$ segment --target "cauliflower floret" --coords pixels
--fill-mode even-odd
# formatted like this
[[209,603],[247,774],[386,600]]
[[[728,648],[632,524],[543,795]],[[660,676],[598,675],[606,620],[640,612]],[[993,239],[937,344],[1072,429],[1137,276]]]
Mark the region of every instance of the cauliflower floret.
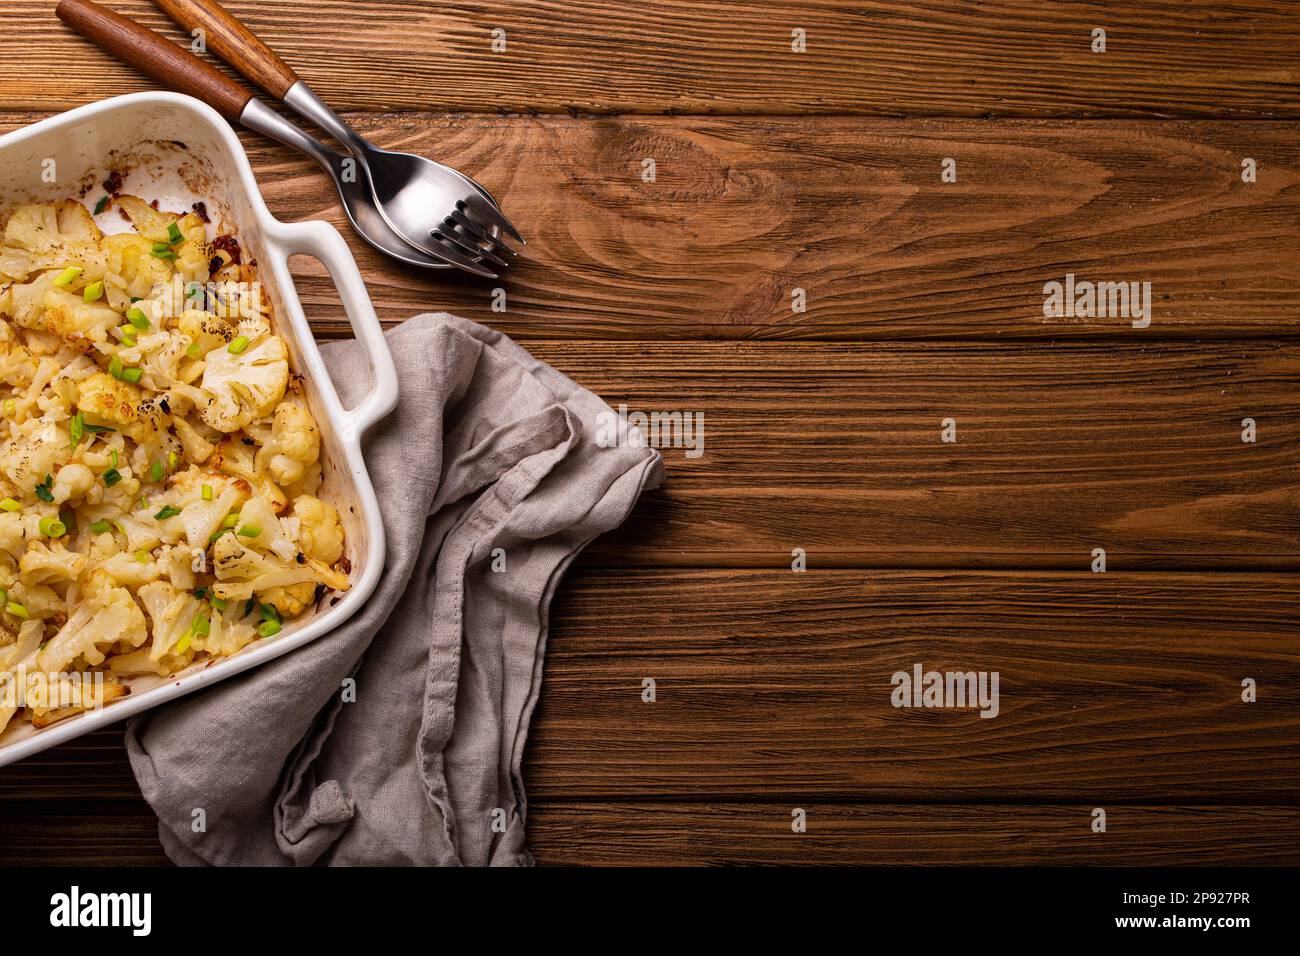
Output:
[[38,667],[45,672],[67,671],[79,657],[90,667],[103,663],[106,651],[114,644],[130,647],[140,647],[148,637],[146,619],[126,588],[114,586],[111,578],[106,572],[97,569],[90,572],[82,593],[82,599],[64,625],[37,656]]
[[330,566],[337,564],[342,557],[344,534],[337,510],[331,505],[313,496],[303,495],[296,499],[293,506],[293,513],[300,521],[298,540],[302,552],[308,557]]
[[233,436],[224,439],[218,444],[216,453],[207,464],[217,470],[244,480],[255,493],[267,501],[278,514],[288,507],[289,499],[264,469],[258,468],[252,448]]
[[230,323],[211,313],[200,310],[187,310],[178,317],[177,329],[189,338],[200,355],[205,355],[215,349],[228,345],[236,336],[236,330]]
[[157,581],[146,584],[137,593],[152,622],[153,641],[149,654],[150,659],[155,662],[172,652],[187,634],[193,639],[193,626],[195,619],[203,609],[203,604],[189,593],[178,590],[168,583]]
[[177,271],[186,283],[195,282],[206,283],[210,277],[210,266],[214,253],[212,247],[206,240],[205,225],[200,217],[194,213],[188,213],[180,219],[177,225],[183,237],[182,242],[174,247],[177,254],[175,265]]
[[216,449],[215,445],[207,440],[189,421],[182,417],[174,416],[172,422],[174,431],[182,446],[186,457],[190,461],[196,463],[203,463],[207,461]]
[[212,500],[205,500],[200,497],[183,507],[177,519],[183,526],[187,542],[191,548],[206,549],[211,537],[221,526],[226,516],[236,510],[240,502],[247,493],[238,483],[222,478],[216,478],[211,481],[214,491]]
[[157,560],[158,566],[174,587],[183,590],[193,590],[197,582],[195,568],[196,557],[202,556],[204,563],[199,566],[200,570],[206,570],[206,553],[200,550],[196,556],[195,551],[187,546],[177,545],[161,548]]
[[[23,279],[33,271],[78,264],[84,271],[76,282],[84,284],[103,274],[98,248],[102,235],[89,213],[80,203],[65,200],[57,203],[25,205],[15,210],[8,220],[0,246],[0,273],[15,279]],[[94,264],[98,269],[86,268]]]
[[308,408],[294,401],[283,401],[275,409],[271,432],[257,456],[259,468],[265,467],[279,484],[287,487],[303,481],[306,466],[318,461],[320,453],[320,431]]
[[213,561],[217,582],[214,586],[214,593],[221,599],[243,600],[265,590],[309,582],[318,582],[336,590],[345,590],[350,586],[346,576],[304,556],[303,562],[285,562],[272,555],[264,555],[244,546],[235,534],[227,534],[217,539],[213,547]]
[[49,585],[41,584],[27,584],[20,581],[9,587],[9,597],[26,608],[29,619],[49,619],[62,620],[66,618],[66,603],[62,596]]
[[162,390],[175,383],[182,381],[180,366],[187,356],[189,341],[187,336],[175,330],[167,330],[139,336],[135,347],[124,353],[124,358],[129,355],[142,368],[147,379],[146,384],[157,390]]
[[243,614],[243,605],[238,602],[228,602],[225,611],[211,610],[209,629],[206,635],[196,634],[193,640],[194,649],[218,656],[227,656],[233,654],[259,637],[255,628],[259,618]]
[[152,560],[140,561],[134,553],[121,552],[103,560],[99,566],[114,579],[116,583],[126,587],[136,588],[157,580],[162,576],[162,570],[157,562]]
[[169,227],[180,219],[180,214],[158,210],[140,198],[130,194],[119,194],[115,199],[116,206],[127,215],[136,231],[152,242],[170,242]]
[[30,317],[27,327],[57,335],[78,349],[106,343],[108,330],[121,323],[121,316],[102,300],[88,303],[83,300],[82,295],[51,286],[45,293],[42,313],[37,317]]
[[275,335],[267,335],[259,341],[252,342],[241,352],[233,355],[228,348],[214,350],[207,355],[201,387],[209,396],[207,404],[200,409],[200,415],[211,427],[226,433],[235,432],[256,419],[269,414],[284,395],[288,382],[287,350],[284,341]]
[[26,523],[22,514],[14,512],[0,512],[0,551],[6,552],[16,561],[21,558],[26,546]]
[[77,407],[85,416],[87,422],[99,425],[108,425],[134,437],[140,424],[139,409],[142,399],[141,389],[131,383],[117,379],[104,372],[97,372],[78,382]]
[[287,618],[296,617],[314,602],[316,585],[310,581],[296,585],[284,586],[263,590],[260,594],[262,601],[273,606],[282,617]]
[[[254,497],[245,502],[240,512],[236,530],[245,543],[256,550],[274,552],[277,556],[286,561],[294,560],[299,551],[298,545],[287,533],[283,524],[269,504],[259,497]],[[258,529],[255,535],[245,533],[246,529]]]
[[42,483],[46,475],[51,475],[71,457],[71,448],[66,427],[53,422],[46,422],[38,425],[30,435],[12,438],[0,444],[0,468],[13,484],[24,496],[32,494],[36,485]]
[[63,466],[56,474],[51,490],[55,505],[75,499],[82,499],[95,484],[95,475],[86,465],[74,462]]
[[153,241],[129,232],[106,237],[101,244],[106,258],[105,292],[108,303],[120,312],[125,312],[135,299],[144,299],[154,294],[169,281],[172,271],[170,262],[152,255]]
[[58,582],[69,582],[77,579],[85,568],[86,559],[83,554],[76,552],[69,552],[61,542],[47,544],[41,541],[32,541],[28,545],[19,562],[20,575],[23,582],[30,585]]

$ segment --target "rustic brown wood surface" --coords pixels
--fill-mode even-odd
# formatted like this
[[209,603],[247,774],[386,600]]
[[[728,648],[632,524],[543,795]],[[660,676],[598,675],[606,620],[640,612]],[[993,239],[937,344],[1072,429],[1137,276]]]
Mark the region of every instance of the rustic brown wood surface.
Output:
[[[423,311],[452,310],[500,329],[610,401],[638,411],[704,412],[704,455],[665,447],[667,480],[619,531],[588,549],[556,601],[544,689],[528,752],[531,845],[540,863],[899,863],[1294,864],[1300,861],[1300,652],[1294,635],[1300,592],[1300,173],[1293,120],[1300,116],[1300,6],[1280,0],[1119,4],[1022,2],[556,3],[232,3],[228,4],[324,97],[380,143],[436,155],[482,179],[531,241],[519,267],[501,283],[414,274],[351,242],[386,323]],[[154,823],[127,768],[117,727],[0,771],[0,862],[163,864]],[[0,0],[0,131],[148,83],[58,24],[45,0]],[[891,708],[889,674],[918,662],[932,668],[1000,671],[1000,716]],[[289,150],[241,133],[274,214],[345,224],[328,182]],[[1153,320],[1043,318],[1043,284],[1065,276],[1152,282]],[[322,338],[346,334],[335,294],[316,262],[298,260],[304,302]],[[148,0],[116,0],[111,7],[175,39],[183,35]],[[791,809],[808,809],[808,833],[790,833]],[[1095,806],[1109,810],[1104,838],[1088,828]],[[1241,701],[1242,679],[1258,681],[1258,702]],[[1092,574],[1093,548],[1106,549],[1107,573]],[[944,418],[956,420],[958,442],[939,440]],[[957,160],[957,182],[939,180],[945,158]],[[790,570],[794,548],[806,550],[808,571]],[[1242,160],[1256,160],[1258,181],[1242,182]],[[794,29],[806,30],[807,53],[790,50]],[[1107,30],[1106,53],[1089,49],[1097,27]],[[644,678],[656,679],[656,703],[641,701]]]
[[[1138,0],[1122,3],[1033,0],[787,0],[780,2],[646,0],[632,5],[604,0],[466,0],[450,5],[407,0],[303,0],[275,3],[233,0],[227,5],[336,108],[484,112],[871,113],[884,115],[1297,117],[1300,113],[1300,10],[1288,0]],[[50,30],[48,0],[1,0],[0,78],[12,106],[52,111],[83,102],[89,89],[100,97],[139,88],[131,70]],[[190,39],[147,0],[116,0],[113,8],[167,35]],[[1107,30],[1107,53],[1092,53],[1092,31]],[[806,34],[806,53],[791,51],[796,28]],[[493,51],[493,29],[505,30],[505,51]]]

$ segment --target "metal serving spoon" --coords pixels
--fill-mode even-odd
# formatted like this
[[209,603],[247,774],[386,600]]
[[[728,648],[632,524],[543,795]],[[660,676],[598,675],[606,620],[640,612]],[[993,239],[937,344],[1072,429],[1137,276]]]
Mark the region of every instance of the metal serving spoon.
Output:
[[61,20],[105,50],[167,87],[195,97],[216,109],[222,116],[308,154],[322,166],[335,182],[343,207],[356,232],[376,250],[410,265],[425,268],[457,268],[493,279],[497,275],[469,254],[448,246],[436,253],[426,253],[412,246],[391,228],[375,206],[367,173],[358,162],[345,166],[348,157],[333,151],[277,114],[251,92],[184,49],[148,29],[89,0],[60,0],[55,13]]
[[409,243],[427,253],[441,256],[449,244],[470,256],[480,257],[498,267],[505,267],[515,252],[501,241],[501,231],[521,243],[525,241],[483,188],[468,176],[444,164],[417,155],[378,148],[333,112],[275,52],[215,0],[154,0],[173,20],[189,31],[203,31],[205,42],[240,74],[330,134],[350,151],[357,165],[366,171],[377,208],[390,227]]

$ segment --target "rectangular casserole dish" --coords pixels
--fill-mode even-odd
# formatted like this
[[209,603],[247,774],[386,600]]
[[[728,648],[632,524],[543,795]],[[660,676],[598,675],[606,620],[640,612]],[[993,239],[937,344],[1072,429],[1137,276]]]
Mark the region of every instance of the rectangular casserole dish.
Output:
[[[386,557],[380,510],[359,447],[363,433],[392,410],[397,400],[396,374],[380,326],[351,253],[335,228],[323,222],[282,223],[270,215],[260,194],[247,157],[232,129],[214,110],[195,99],[174,93],[152,92],[117,97],[70,111],[0,137],[0,218],[24,203],[79,197],[91,208],[103,191],[99,183],[115,170],[124,174],[122,191],[157,201],[163,209],[189,210],[194,202],[203,200],[213,223],[225,223],[257,265],[259,279],[273,306],[275,330],[288,344],[292,367],[304,375],[309,405],[321,429],[323,480],[319,495],[337,507],[345,530],[345,554],[351,563],[351,588],[344,594],[331,593],[274,637],[260,639],[230,658],[198,663],[174,676],[130,678],[128,697],[39,730],[16,720],[0,737],[0,766],[199,689],[287,653],[339,626],[365,602],[375,587]],[[296,253],[316,257],[332,275],[354,333],[368,357],[371,381],[369,393],[349,410],[344,408],[330,380],[292,282],[287,259]],[[103,232],[123,232],[128,226],[112,208],[97,218]]]

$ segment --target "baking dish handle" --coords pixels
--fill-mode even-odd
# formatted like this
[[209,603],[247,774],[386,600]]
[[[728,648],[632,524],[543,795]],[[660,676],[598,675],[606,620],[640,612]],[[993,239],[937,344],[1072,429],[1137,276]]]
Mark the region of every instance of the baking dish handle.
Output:
[[[335,284],[355,337],[366,353],[371,370],[371,390],[365,398],[351,409],[343,409],[335,394],[344,421],[357,438],[394,409],[398,396],[398,382],[393,360],[356,263],[346,243],[334,227],[322,221],[306,221],[295,223],[277,222],[270,247],[282,260],[287,274],[289,255],[300,254],[312,256],[323,264]],[[297,294],[290,283],[286,292],[297,300]]]

